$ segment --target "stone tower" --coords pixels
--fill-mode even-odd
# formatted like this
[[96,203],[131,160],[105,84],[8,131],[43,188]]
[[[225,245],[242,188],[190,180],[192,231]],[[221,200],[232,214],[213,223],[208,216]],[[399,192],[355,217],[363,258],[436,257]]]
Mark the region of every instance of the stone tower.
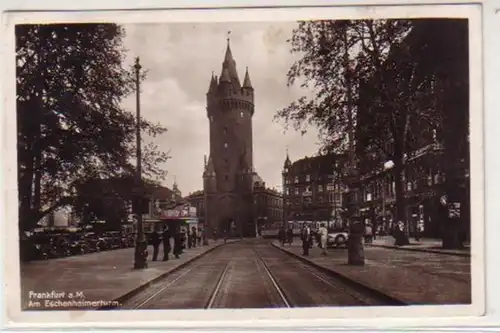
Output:
[[209,121],[210,143],[210,153],[207,161],[205,157],[205,166],[203,175],[205,199],[205,217],[207,232],[212,233],[215,229],[220,233],[225,231],[230,232],[235,236],[251,237],[255,235],[255,230],[253,214],[253,179],[254,175],[253,164],[252,119],[254,112],[254,92],[247,68],[242,85],[240,82],[228,39],[227,47],[220,76],[212,75],[207,95],[207,116]]

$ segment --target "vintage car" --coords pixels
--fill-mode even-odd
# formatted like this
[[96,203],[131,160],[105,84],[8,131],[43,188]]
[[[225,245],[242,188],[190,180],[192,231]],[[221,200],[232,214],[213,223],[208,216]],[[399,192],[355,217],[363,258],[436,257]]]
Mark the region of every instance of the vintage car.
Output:
[[330,247],[337,247],[344,246],[347,244],[348,234],[347,230],[343,229],[336,229],[332,230],[329,230],[328,236],[327,239],[327,246]]

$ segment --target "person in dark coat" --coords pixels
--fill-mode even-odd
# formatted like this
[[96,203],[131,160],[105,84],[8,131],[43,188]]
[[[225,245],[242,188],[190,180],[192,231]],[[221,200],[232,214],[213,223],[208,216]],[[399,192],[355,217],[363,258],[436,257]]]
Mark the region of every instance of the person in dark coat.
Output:
[[159,246],[161,241],[160,236],[157,231],[158,230],[154,230],[152,234],[151,242],[153,247],[153,256],[152,261],[157,261],[159,250]]
[[197,239],[198,237],[197,232],[195,227],[192,227],[191,231],[191,235],[190,235],[192,239],[191,238],[192,247],[196,247],[197,245]]
[[177,227],[176,230],[174,232],[174,246],[173,253],[175,257],[175,258],[179,258],[179,257],[182,252],[182,235],[179,229]]
[[281,227],[279,231],[278,236],[281,246],[285,246],[284,245],[286,241],[286,232],[284,228],[285,227]]
[[311,247],[312,239],[312,234],[311,230],[309,226],[305,225],[302,231],[302,236],[303,254],[304,256],[308,256],[309,255],[309,251]]
[[293,234],[293,227],[289,227],[289,229],[287,231],[287,242],[291,245],[293,242],[294,235]]
[[170,235],[169,230],[167,226],[165,226],[162,236],[163,244],[163,251],[164,255],[163,257],[163,261],[168,261],[169,259],[169,252],[171,251],[170,240]]

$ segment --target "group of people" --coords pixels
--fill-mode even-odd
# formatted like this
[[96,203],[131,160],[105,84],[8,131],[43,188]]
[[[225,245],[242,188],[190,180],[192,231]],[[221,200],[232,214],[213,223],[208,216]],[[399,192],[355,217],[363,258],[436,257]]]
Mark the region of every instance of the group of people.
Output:
[[[325,255],[327,254],[327,246],[328,230],[325,224],[321,224],[317,231],[313,232],[309,226],[306,223],[302,228],[301,232],[301,236],[303,252],[303,256],[309,256],[309,251],[313,245],[313,238],[317,237],[319,247],[322,249],[322,254]],[[293,241],[294,236],[292,226],[287,231],[283,226],[279,232],[278,236],[283,247],[287,243],[291,245]]]
[[[198,246],[201,246],[202,241],[201,232],[198,228],[194,227],[183,232],[180,227],[170,227],[166,226],[161,230],[155,230],[151,237],[151,244],[153,247],[153,256],[152,261],[158,261],[159,247],[163,242],[163,261],[169,261],[169,254],[173,249],[173,256],[178,259],[183,252],[187,240],[187,247],[190,248]],[[171,238],[173,238],[173,248],[172,250],[171,242]]]

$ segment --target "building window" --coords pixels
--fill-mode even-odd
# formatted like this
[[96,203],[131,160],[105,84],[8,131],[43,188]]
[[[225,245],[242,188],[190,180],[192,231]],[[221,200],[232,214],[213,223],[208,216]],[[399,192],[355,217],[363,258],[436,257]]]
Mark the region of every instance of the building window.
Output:
[[295,183],[298,183],[299,181],[299,177],[297,176],[295,176]]
[[226,126],[224,126],[224,134],[228,134],[228,127]]
[[240,117],[243,118],[244,116],[244,114],[241,110],[240,115]]
[[311,192],[311,187],[310,186],[306,186],[306,192]]
[[311,179],[309,174],[307,174],[306,177],[306,182],[310,182]]
[[299,188],[295,188],[295,192],[294,190],[295,195],[298,195],[299,193]]
[[228,148],[228,144],[226,143],[224,143],[224,148],[228,149],[226,148]]
[[323,192],[323,185],[319,185],[318,187],[318,191],[321,192]]
[[321,197],[318,197],[318,202],[321,203],[323,202],[323,197],[319,196]]

